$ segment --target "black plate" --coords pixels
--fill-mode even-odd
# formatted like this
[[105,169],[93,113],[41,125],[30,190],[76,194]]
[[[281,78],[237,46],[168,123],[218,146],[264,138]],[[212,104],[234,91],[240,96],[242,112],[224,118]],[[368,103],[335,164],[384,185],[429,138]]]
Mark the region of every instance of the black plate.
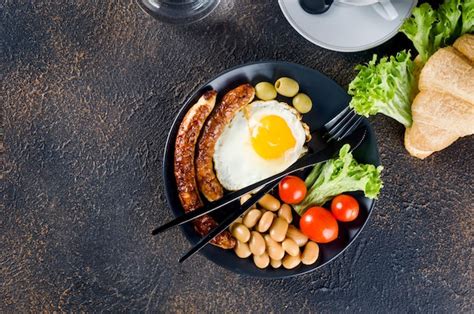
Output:
[[[332,80],[315,70],[294,63],[268,61],[248,64],[233,68],[219,75],[214,79],[205,84],[191,95],[179,113],[170,130],[165,148],[163,170],[166,195],[169,204],[175,216],[183,215],[183,211],[178,198],[173,170],[174,148],[175,140],[180,122],[190,107],[195,103],[205,90],[212,88],[218,91],[218,100],[229,90],[243,83],[249,82],[254,85],[262,81],[275,82],[279,77],[288,76],[299,82],[301,91],[309,95],[313,102],[313,109],[303,116],[303,120],[310,126],[312,132],[317,130],[350,103],[350,98],[343,89]],[[238,258],[232,250],[224,250],[208,244],[200,252],[210,260],[219,265],[237,273],[256,277],[275,278],[288,277],[309,272],[321,267],[331,261],[341,253],[352,243],[364,226],[374,207],[375,201],[365,198],[361,193],[354,193],[360,204],[361,209],[359,217],[351,223],[339,223],[340,231],[339,238],[328,244],[320,245],[320,255],[318,260],[313,266],[300,265],[293,270],[267,268],[263,270],[256,267],[251,258],[245,259]],[[375,136],[367,120],[363,121],[368,127],[369,133],[365,140],[354,153],[355,158],[362,163],[370,163],[379,166],[379,156]],[[183,232],[192,244],[198,243],[199,238],[190,223],[182,227]],[[184,253],[188,248],[183,248],[179,253]],[[193,263],[192,258],[185,263]],[[215,216],[218,221],[219,216]]]

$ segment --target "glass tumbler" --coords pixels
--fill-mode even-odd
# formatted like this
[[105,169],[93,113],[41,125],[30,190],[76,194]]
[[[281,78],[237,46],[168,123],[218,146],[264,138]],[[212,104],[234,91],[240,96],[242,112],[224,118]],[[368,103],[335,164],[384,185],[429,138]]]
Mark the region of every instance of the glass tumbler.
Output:
[[185,24],[194,22],[202,19],[211,13],[216,8],[220,1],[221,0],[137,0],[142,9],[155,18],[161,21],[174,24]]

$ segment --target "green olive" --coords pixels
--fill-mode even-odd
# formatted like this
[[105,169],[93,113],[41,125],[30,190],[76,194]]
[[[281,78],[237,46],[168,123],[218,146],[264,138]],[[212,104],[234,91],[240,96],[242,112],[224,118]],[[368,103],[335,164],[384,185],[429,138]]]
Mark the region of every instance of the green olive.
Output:
[[275,83],[275,87],[277,92],[282,95],[288,97],[293,97],[297,94],[299,90],[299,86],[298,82],[290,78],[286,77],[280,77]]
[[310,97],[303,93],[298,93],[293,99],[293,105],[297,111],[303,114],[308,112],[311,110],[312,106],[312,102],[310,98]]
[[259,82],[255,87],[256,96],[260,99],[263,100],[271,100],[276,98],[277,94],[277,92],[272,84],[268,82]]

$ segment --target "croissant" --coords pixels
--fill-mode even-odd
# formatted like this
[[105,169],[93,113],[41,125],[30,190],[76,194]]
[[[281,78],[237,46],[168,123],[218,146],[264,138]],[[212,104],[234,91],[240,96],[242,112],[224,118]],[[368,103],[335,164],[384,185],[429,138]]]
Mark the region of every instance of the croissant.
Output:
[[474,35],[467,34],[457,39],[453,46],[440,49],[434,54],[430,58],[424,66],[420,73],[418,85],[419,92],[413,101],[411,109],[413,122],[411,127],[405,130],[405,147],[411,155],[423,159],[435,152],[443,149],[450,145],[459,138],[474,134]]
[[467,35],[462,36],[455,41],[453,45],[454,48],[460,52],[465,56],[472,62],[474,62],[474,35],[470,34],[465,34]]

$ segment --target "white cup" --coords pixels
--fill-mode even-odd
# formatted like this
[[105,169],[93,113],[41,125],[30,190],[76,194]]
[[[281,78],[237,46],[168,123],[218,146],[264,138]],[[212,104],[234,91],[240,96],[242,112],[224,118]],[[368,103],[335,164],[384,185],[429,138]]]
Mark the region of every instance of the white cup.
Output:
[[372,6],[375,11],[383,18],[389,21],[395,20],[399,15],[397,11],[393,5],[390,0],[337,0],[334,2],[355,6]]

